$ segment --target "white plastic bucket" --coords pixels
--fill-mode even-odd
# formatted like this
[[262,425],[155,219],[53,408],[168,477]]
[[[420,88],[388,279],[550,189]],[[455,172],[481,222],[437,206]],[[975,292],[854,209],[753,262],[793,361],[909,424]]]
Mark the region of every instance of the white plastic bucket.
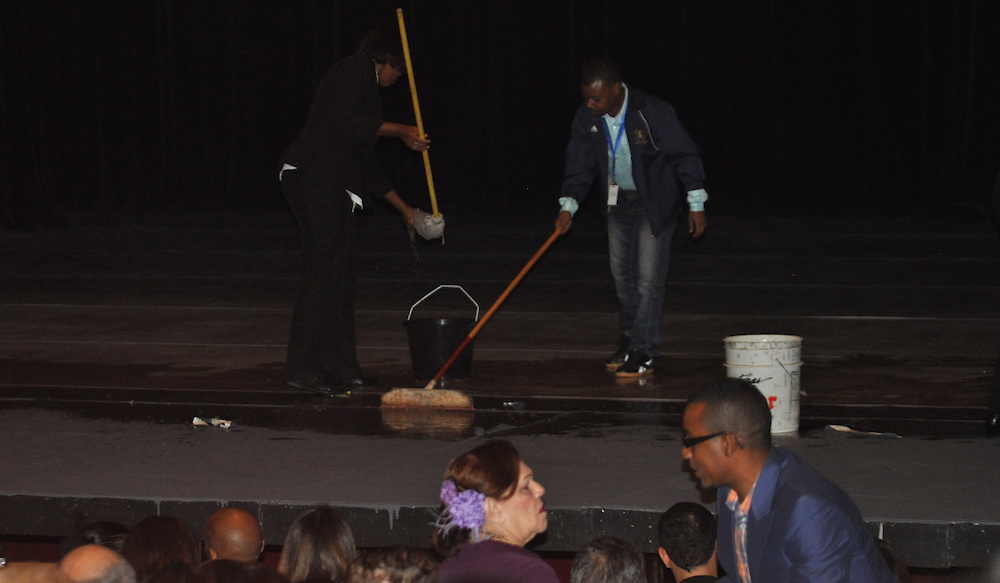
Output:
[[789,335],[761,334],[724,337],[727,377],[744,379],[755,385],[767,399],[771,409],[772,417],[772,434],[794,433],[798,431],[800,403],[800,377],[802,337]]

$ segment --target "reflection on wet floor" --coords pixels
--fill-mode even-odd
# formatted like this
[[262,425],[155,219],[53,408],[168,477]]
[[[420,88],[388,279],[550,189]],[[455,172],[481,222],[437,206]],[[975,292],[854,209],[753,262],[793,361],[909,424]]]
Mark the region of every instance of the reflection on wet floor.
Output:
[[[304,399],[283,404],[254,404],[226,402],[223,398],[186,403],[143,402],[139,400],[116,401],[4,399],[3,408],[58,410],[91,419],[190,425],[195,417],[206,419],[217,418],[233,421],[232,432],[246,426],[286,431],[309,431],[333,435],[381,436],[405,436],[417,439],[457,440],[479,437],[500,437],[522,435],[560,435],[597,439],[619,434],[631,427],[663,427],[655,439],[676,440],[680,426],[684,402],[648,400],[567,400],[550,397],[513,401],[479,398],[476,411],[446,411],[422,409],[380,409],[372,394],[347,400]],[[924,407],[900,407],[881,405],[825,406],[803,406],[800,412],[798,436],[805,437],[828,431],[830,425],[844,426],[856,431],[921,438],[979,437],[984,435],[980,411],[974,408]]]

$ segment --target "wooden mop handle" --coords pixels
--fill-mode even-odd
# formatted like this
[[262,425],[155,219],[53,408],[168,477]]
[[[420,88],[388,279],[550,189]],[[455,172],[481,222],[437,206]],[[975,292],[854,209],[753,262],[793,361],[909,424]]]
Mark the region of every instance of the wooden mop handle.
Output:
[[[402,8],[397,8],[396,13],[404,55],[405,63],[418,132],[421,138],[425,136],[413,70],[412,63],[404,21]],[[432,208],[432,214],[437,219],[440,215],[438,208],[428,152],[424,150],[422,155]]]
[[522,269],[497,300],[480,320],[469,334],[470,339],[475,336],[487,321],[499,307],[501,303],[505,300],[516,286],[532,267],[558,237],[561,233],[555,230],[551,236],[532,257]]
[[480,320],[459,346],[446,363],[425,388],[433,388],[465,348],[516,286],[542,255],[560,235],[560,231],[556,230],[533,256]]

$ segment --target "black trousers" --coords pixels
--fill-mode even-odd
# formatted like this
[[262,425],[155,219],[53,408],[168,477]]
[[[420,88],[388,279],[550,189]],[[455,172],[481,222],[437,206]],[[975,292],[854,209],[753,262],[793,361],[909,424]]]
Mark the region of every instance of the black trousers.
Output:
[[304,263],[303,279],[293,312],[286,361],[286,373],[289,380],[317,378],[336,383],[360,377],[361,368],[357,360],[355,330],[355,275],[353,263],[354,229],[353,204],[344,188],[335,186],[328,178],[307,169],[285,170],[282,179],[282,189],[298,226]]

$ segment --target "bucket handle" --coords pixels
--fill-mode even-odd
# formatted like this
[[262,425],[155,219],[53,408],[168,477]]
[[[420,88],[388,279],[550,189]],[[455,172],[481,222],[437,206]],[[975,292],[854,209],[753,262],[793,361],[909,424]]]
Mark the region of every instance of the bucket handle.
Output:
[[408,314],[407,321],[411,320],[413,310],[421,303],[440,290],[446,288],[453,289],[457,289],[463,293],[476,307],[476,312],[475,321],[479,321],[479,313],[480,309],[479,305],[461,286],[452,284],[444,284],[439,286],[424,296],[412,305]]

